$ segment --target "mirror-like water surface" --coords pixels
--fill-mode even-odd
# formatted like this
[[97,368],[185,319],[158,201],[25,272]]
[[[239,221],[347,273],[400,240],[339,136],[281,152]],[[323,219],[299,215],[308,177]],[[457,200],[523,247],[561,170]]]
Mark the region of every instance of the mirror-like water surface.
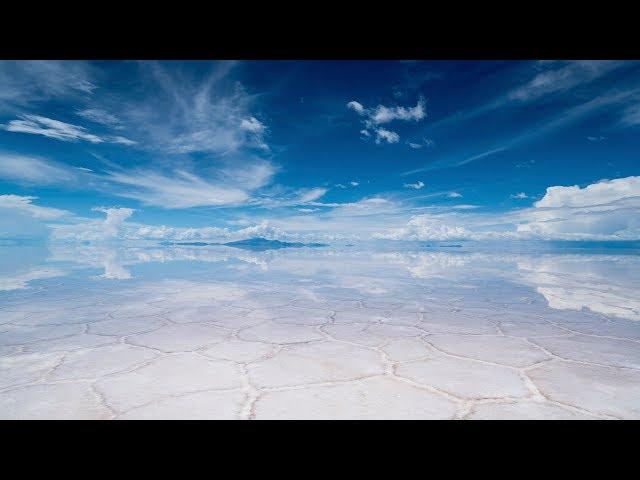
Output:
[[636,418],[640,417],[640,258],[635,250],[537,247],[524,250],[456,245],[398,250],[389,248],[349,247],[289,248],[257,251],[220,246],[161,246],[53,245],[0,246],[0,418]]

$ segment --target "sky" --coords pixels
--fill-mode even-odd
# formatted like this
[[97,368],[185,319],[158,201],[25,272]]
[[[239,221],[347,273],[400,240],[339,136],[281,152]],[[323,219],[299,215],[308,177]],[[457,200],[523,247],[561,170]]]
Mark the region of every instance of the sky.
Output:
[[43,238],[57,242],[234,240],[255,237],[302,241],[415,240],[639,240],[640,232],[640,63],[633,61],[547,61],[57,61],[0,61],[0,239]]

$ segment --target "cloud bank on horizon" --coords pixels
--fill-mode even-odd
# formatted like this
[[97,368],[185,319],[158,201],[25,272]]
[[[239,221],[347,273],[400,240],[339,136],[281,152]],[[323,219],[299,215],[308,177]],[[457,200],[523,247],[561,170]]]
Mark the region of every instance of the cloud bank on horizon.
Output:
[[640,63],[631,61],[385,62],[111,62],[0,61],[0,239],[42,237],[57,241],[192,240],[227,241],[253,237],[289,240],[392,240],[397,241],[468,240],[640,240],[640,169],[637,140],[640,123]]

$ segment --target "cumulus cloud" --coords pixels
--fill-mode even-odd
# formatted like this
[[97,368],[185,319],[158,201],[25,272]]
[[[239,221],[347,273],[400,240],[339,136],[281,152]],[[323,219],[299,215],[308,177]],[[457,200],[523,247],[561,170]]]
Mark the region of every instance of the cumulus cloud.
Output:
[[510,195],[510,198],[517,199],[525,199],[529,198],[527,194],[523,192],[518,192],[518,193]]
[[556,186],[548,187],[543,198],[534,204],[537,208],[550,207],[580,207],[605,204],[631,197],[636,197],[640,196],[640,175],[610,180],[603,180],[594,184],[589,185],[583,188],[576,185],[572,186]]
[[374,130],[376,135],[375,143],[378,144],[385,142],[391,144],[399,142],[399,135],[395,132],[382,128],[378,128]]
[[347,108],[352,110],[362,117],[365,128],[360,130],[360,134],[364,137],[371,137],[373,131],[375,135],[375,143],[379,144],[383,142],[390,143],[397,143],[400,138],[397,133],[379,126],[394,121],[417,122],[426,118],[425,102],[423,98],[420,98],[414,107],[395,106],[391,107],[380,105],[374,108],[366,108],[360,103],[356,101],[351,101],[347,103]]
[[439,241],[467,239],[473,237],[473,233],[463,227],[449,225],[442,221],[432,215],[426,214],[413,216],[409,221],[406,226],[398,229],[393,229],[387,232],[378,233],[374,234],[374,238],[394,240],[424,241]]
[[403,185],[406,189],[407,188],[418,190],[421,189],[425,187],[425,185],[422,181],[418,181],[415,183],[406,183]]
[[52,239],[56,241],[106,241],[119,239],[123,239],[123,229],[125,222],[135,211],[129,208],[105,207],[97,207],[92,210],[105,213],[106,217],[103,219],[79,219],[75,224],[51,225],[52,231]]
[[459,193],[454,191],[450,192],[448,192],[447,195],[448,198],[460,198],[463,196]]
[[[582,188],[578,186],[548,186],[545,196],[531,207],[518,209],[502,214],[479,214],[472,212],[432,215],[420,215],[412,217],[405,226],[379,233],[374,237],[395,240],[442,240],[463,239],[480,240],[499,239],[508,240],[531,239],[556,240],[640,240],[640,177],[627,177],[611,180],[604,180]],[[475,210],[475,206],[459,205],[450,208],[455,210],[466,209]]]
[[640,177],[628,177],[611,180],[604,180],[581,188],[577,186],[555,186],[547,188],[546,193],[542,199],[534,203],[534,208],[525,209],[515,214],[520,220],[516,230],[520,233],[545,238],[585,240],[630,240],[640,239]]
[[352,181],[350,182],[351,186],[355,187],[360,185],[360,183],[355,181]]
[[411,121],[420,121],[426,117],[425,104],[424,100],[420,99],[415,107],[411,107],[409,108],[400,106],[394,107],[387,107],[379,104],[370,114],[369,119],[375,124],[382,124],[390,122],[394,120]]
[[96,207],[92,210],[105,213],[106,217],[102,225],[103,229],[103,234],[105,238],[113,238],[117,237],[119,229],[126,219],[130,217],[134,212],[134,210],[130,208],[118,208]]
[[361,115],[365,114],[365,110],[364,106],[360,103],[356,101],[351,101],[347,103],[347,108],[354,110],[356,112]]
[[124,237],[128,239],[143,239],[160,240],[181,242],[184,241],[199,241],[222,242],[232,241],[258,237],[270,239],[287,239],[287,234],[265,220],[258,223],[236,230],[231,230],[227,228],[213,227],[185,228],[161,226],[139,225],[133,225],[124,233]]

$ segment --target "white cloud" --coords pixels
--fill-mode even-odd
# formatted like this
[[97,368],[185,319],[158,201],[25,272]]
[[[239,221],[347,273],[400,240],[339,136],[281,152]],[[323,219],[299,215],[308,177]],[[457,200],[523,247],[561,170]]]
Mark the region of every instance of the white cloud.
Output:
[[320,198],[327,192],[327,188],[314,188],[309,190],[308,190],[301,193],[297,200],[297,202],[301,203],[305,203],[312,202]]
[[75,141],[82,140],[94,143],[100,143],[105,140],[88,132],[84,127],[66,123],[38,115],[25,114],[20,116],[21,120],[11,120],[7,125],[0,125],[0,127],[8,131],[40,135],[64,141]]
[[249,199],[249,194],[245,189],[213,183],[187,171],[177,170],[168,175],[148,170],[138,170],[130,172],[124,172],[114,171],[109,173],[107,178],[112,182],[123,185],[129,188],[114,193],[120,196],[137,199],[146,205],[151,205],[169,209],[205,206],[212,206],[243,203]]
[[448,192],[447,195],[448,198],[460,198],[463,196],[459,193],[454,191],[450,192]]
[[578,185],[570,186],[556,186],[548,187],[543,198],[534,204],[537,208],[550,207],[580,207],[605,204],[631,197],[640,197],[640,175],[611,180],[603,180],[597,183],[589,185],[582,189]]
[[[420,215],[412,217],[406,226],[377,234],[376,238],[403,240],[468,239],[477,240],[500,239],[587,240],[640,240],[640,177],[627,177],[613,180],[604,180],[583,188],[576,186],[554,186],[547,188],[545,196],[531,207],[518,209],[502,214],[464,212],[436,215]],[[476,210],[474,205],[458,205],[450,208],[454,210]]]
[[124,223],[124,221],[134,213],[134,210],[129,208],[118,208],[96,207],[92,210],[106,213],[106,218],[103,224],[103,234],[105,238],[116,238],[118,234],[120,226]]
[[29,196],[9,195],[0,195],[0,209],[8,209],[24,213],[36,219],[47,220],[57,219],[72,214],[68,211],[49,207],[44,207],[33,204],[32,201],[37,199],[37,197]]
[[392,107],[387,107],[379,104],[369,115],[370,120],[375,124],[382,124],[390,122],[394,120],[411,121],[420,121],[426,117],[425,104],[424,100],[420,98],[415,107],[409,107],[409,108],[400,106]]
[[355,181],[351,181],[350,184],[355,187],[360,185],[360,183]]
[[[611,61],[573,61],[566,63],[562,62],[558,68],[545,70],[537,75],[526,84],[515,89],[508,94],[509,100],[530,101],[552,93],[564,91],[592,81],[621,66],[621,62]],[[552,62],[547,65],[555,66],[557,62]]]
[[129,145],[137,143],[122,136],[110,136],[102,137],[91,133],[84,127],[63,122],[43,116],[35,115],[25,114],[20,116],[20,119],[12,120],[5,124],[0,124],[0,128],[12,132],[40,135],[58,140],[72,142],[81,141],[85,141],[96,144],[106,142],[117,143]]
[[92,94],[97,87],[93,82],[91,68],[87,62],[67,61],[40,61],[21,60],[17,61],[0,61],[0,109],[14,109],[27,106],[34,102],[50,100],[54,98],[81,97]]
[[396,210],[398,206],[395,202],[381,197],[370,197],[359,200],[358,202],[330,204],[318,204],[318,205],[334,207],[330,215],[334,217],[341,216],[367,216],[385,214]]
[[640,104],[636,104],[627,108],[624,112],[623,116],[621,121],[623,125],[628,126],[635,126],[640,125]]
[[108,241],[124,238],[124,232],[125,222],[135,211],[129,208],[103,207],[97,207],[92,210],[101,212],[106,214],[105,219],[82,219],[76,223],[60,225],[50,225],[52,232],[51,238],[56,241]]
[[388,144],[398,143],[399,139],[399,135],[395,132],[387,130],[382,128],[375,129],[376,136],[375,143],[378,144],[385,140]]
[[409,142],[408,144],[411,148],[415,149],[419,149],[423,147],[423,146],[424,145],[420,144]]
[[75,181],[79,172],[74,172],[67,166],[28,156],[0,153],[0,178],[8,179],[13,181],[43,185],[63,183],[70,183]]
[[122,136],[109,136],[111,137],[106,137],[106,141],[108,141],[112,143],[116,143],[125,145],[129,146],[132,145],[137,144],[137,142]]
[[250,117],[241,120],[241,129],[246,131],[252,141],[252,145],[266,151],[270,150],[269,149],[268,145],[265,143],[264,138],[267,132],[267,128],[264,124],[254,117]]
[[510,198],[517,199],[525,199],[530,198],[523,192],[518,192],[518,193],[510,195]]
[[517,227],[517,233],[543,238],[577,240],[640,240],[640,177],[627,177],[613,180],[604,180],[583,188],[576,186],[556,186],[547,188],[545,196],[534,204],[534,208],[525,209],[513,215],[519,220]]
[[75,113],[79,116],[88,120],[108,127],[117,128],[124,128],[121,126],[121,122],[116,116],[109,113],[101,109],[97,108],[90,108],[86,109],[78,110]]
[[65,275],[65,273],[61,270],[53,268],[36,268],[24,272],[7,275],[0,275],[0,291],[6,291],[29,288],[29,281],[52,278]]
[[379,233],[374,234],[374,238],[396,240],[423,241],[441,241],[467,239],[473,237],[473,233],[463,227],[448,225],[434,216],[427,214],[423,214],[411,218],[405,227],[397,229],[393,229],[387,232]]
[[242,120],[240,125],[242,129],[253,133],[263,133],[266,129],[265,125],[254,117],[249,117]]
[[351,101],[347,103],[347,108],[351,109],[355,111],[359,114],[362,115],[365,113],[365,109],[363,105],[356,101]]
[[415,183],[406,183],[403,185],[405,188],[416,189],[414,190],[419,190],[425,187],[425,185],[422,181],[418,181]]
[[388,143],[398,143],[400,136],[395,132],[379,126],[396,120],[417,122],[426,118],[425,103],[424,98],[420,98],[415,107],[406,107],[400,106],[388,107],[383,105],[379,105],[372,109],[367,109],[360,103],[356,101],[351,101],[347,103],[347,108],[353,110],[365,119],[363,121],[365,128],[359,131],[365,137],[371,137],[371,129],[375,134],[375,143],[379,144],[384,141]]
[[279,239],[283,240],[288,238],[287,234],[265,220],[238,230],[230,230],[226,228],[214,227],[184,228],[161,226],[139,225],[130,225],[122,234],[124,238],[133,240],[138,239],[176,241],[174,242],[194,241],[225,242],[260,237],[270,239]]
[[244,147],[266,151],[270,150],[264,139],[268,131],[268,127],[258,120],[252,108],[257,96],[249,93],[230,75],[238,62],[212,62],[210,73],[196,77],[190,72],[185,72],[177,65],[170,69],[157,62],[141,62],[139,66],[145,80],[152,88],[138,98],[129,102],[118,114],[136,134],[142,146],[155,151],[174,153],[206,153],[221,155],[237,152]]

